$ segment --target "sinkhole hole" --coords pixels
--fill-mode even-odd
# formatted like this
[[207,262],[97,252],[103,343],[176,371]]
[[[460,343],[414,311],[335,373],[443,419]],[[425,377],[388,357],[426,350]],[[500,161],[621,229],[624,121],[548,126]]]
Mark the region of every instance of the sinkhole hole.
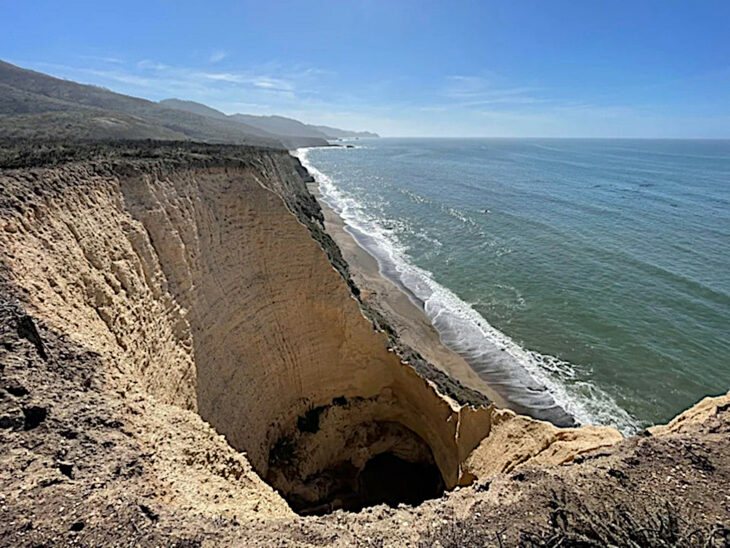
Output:
[[301,431],[295,436],[282,436],[272,448],[269,461],[269,470],[266,479],[287,501],[293,510],[302,515],[321,515],[337,510],[358,511],[366,507],[383,504],[394,507],[402,503],[414,506],[427,500],[439,497],[444,493],[445,485],[442,474],[435,461],[430,447],[420,436],[400,423],[372,421],[350,424],[344,429],[341,421],[334,421],[339,428],[336,434],[327,430],[327,425],[314,431]]

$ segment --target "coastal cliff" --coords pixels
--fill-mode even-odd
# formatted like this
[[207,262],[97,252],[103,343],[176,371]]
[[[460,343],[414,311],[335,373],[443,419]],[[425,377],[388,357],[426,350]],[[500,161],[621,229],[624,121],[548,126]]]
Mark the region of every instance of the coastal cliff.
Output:
[[[556,496],[565,516],[589,527],[604,508],[599,504],[612,481],[628,488],[657,457],[682,483],[666,482],[656,496],[639,497],[627,511],[638,524],[666,500],[678,514],[665,519],[694,520],[706,539],[726,530],[729,503],[712,487],[728,481],[728,397],[710,401],[686,419],[629,441],[607,427],[560,428],[497,408],[485,397],[450,377],[402,341],[380,311],[364,302],[339,249],[324,228],[322,210],[307,189],[308,173],[285,151],[235,146],[147,142],[85,146],[17,144],[3,148],[0,205],[0,291],[2,295],[0,453],[4,542],[100,543],[119,538],[150,543],[165,537],[215,543],[283,539],[292,544],[350,543],[349,534],[386,538],[396,544],[429,540],[459,544],[459,528],[489,537],[506,526],[515,540],[564,530],[559,516],[551,523]],[[518,526],[507,518],[524,504],[535,515]],[[295,515],[365,509],[307,521]],[[377,502],[417,504],[422,506],[366,509]],[[484,505],[501,527],[477,520]],[[696,507],[678,510],[677,496],[688,496]],[[570,505],[574,497],[585,498],[586,513]],[[418,524],[410,531],[397,531],[396,521]],[[607,531],[605,538],[621,539],[620,532]],[[678,520],[676,535],[688,534]]]

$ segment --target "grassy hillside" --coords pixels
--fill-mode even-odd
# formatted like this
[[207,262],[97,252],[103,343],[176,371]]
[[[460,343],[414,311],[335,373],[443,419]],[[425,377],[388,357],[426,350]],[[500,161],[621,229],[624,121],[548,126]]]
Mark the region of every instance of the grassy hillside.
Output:
[[113,92],[99,87],[79,84],[0,62],[0,137],[29,137],[96,138],[127,139],[185,139],[209,142],[224,142],[282,148],[300,144],[282,140],[279,136],[242,123],[169,108],[154,102]]
[[203,104],[177,99],[166,99],[159,103],[114,92],[105,88],[81,84],[25,69],[0,61],[0,138],[47,139],[53,138],[74,139],[130,139],[191,140],[204,142],[242,144],[290,149],[305,146],[326,146],[328,139],[357,136],[378,136],[367,132],[351,132],[334,128],[318,127],[280,116],[227,115]]
[[171,98],[160,101],[159,104],[167,108],[178,110],[186,111],[208,117],[223,120],[227,120],[228,116],[222,112],[203,104],[192,101]]

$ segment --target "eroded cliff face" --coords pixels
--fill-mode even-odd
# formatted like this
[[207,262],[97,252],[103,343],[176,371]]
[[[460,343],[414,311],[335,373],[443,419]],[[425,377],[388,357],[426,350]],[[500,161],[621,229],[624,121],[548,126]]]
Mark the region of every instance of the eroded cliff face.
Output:
[[[403,347],[375,311],[362,307],[338,249],[322,228],[321,213],[302,180],[305,174],[296,160],[282,152],[232,147],[185,145],[114,145],[83,157],[18,160],[37,165],[2,171],[0,243],[4,253],[0,278],[8,322],[20,326],[25,316],[41,326],[39,338],[59,340],[44,359],[36,357],[27,336],[4,345],[5,377],[42,386],[55,407],[44,412],[59,418],[59,444],[75,444],[62,435],[78,409],[122,417],[126,433],[116,443],[145,463],[144,477],[155,484],[155,501],[212,515],[287,516],[291,510],[260,478],[267,480],[296,511],[322,513],[336,508],[355,509],[379,502],[417,503],[453,488],[519,468],[567,463],[583,453],[621,441],[620,433],[610,428],[563,429],[495,408],[422,360],[415,350]],[[28,393],[2,399],[10,462],[31,450],[15,448],[21,438]],[[90,356],[73,375],[67,364],[81,354]],[[60,456],[37,457],[55,471]],[[32,359],[36,366],[26,371],[23,362]]]
[[[298,162],[283,152],[229,149],[214,157],[192,151],[183,157],[143,158],[69,162],[57,167],[7,173],[3,180],[9,214],[3,220],[1,237],[10,281],[22,291],[30,310],[78,343],[102,356],[110,372],[110,389],[134,382],[157,401],[195,411],[249,459],[254,468],[297,507],[359,506],[361,492],[375,489],[363,484],[362,473],[373,457],[387,453],[397,467],[424,471],[430,496],[474,478],[474,465],[466,476],[461,464],[490,431],[493,407],[472,408],[439,393],[437,373],[431,381],[420,376],[390,347],[394,339],[379,331],[373,311],[363,311],[336,246],[323,231],[318,206],[306,190]],[[613,431],[599,443],[613,443]]]

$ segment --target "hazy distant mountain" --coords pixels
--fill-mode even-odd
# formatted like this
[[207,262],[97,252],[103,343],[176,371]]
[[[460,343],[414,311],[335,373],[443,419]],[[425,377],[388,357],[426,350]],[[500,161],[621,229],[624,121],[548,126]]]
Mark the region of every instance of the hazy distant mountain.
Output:
[[261,131],[281,137],[294,138],[314,138],[322,140],[328,139],[325,134],[296,120],[279,116],[260,116],[241,114],[226,115],[222,112],[200,103],[176,99],[165,99],[159,103],[166,107],[198,114],[212,118],[225,120],[243,124],[250,127],[254,127]]
[[22,68],[0,61],[0,137],[23,138],[138,139],[168,139],[234,143],[281,148],[324,145],[328,142],[323,138],[300,138],[274,134],[231,118],[208,107],[185,101],[176,101],[167,105],[116,93],[104,88],[76,83]]
[[305,124],[294,119],[278,116],[259,116],[240,114],[234,114],[232,117],[263,130],[282,135],[319,137],[329,139],[379,137],[376,133],[343,130],[326,126],[321,126]]
[[[289,126],[293,124],[280,123],[269,124],[247,123],[247,116],[238,114],[229,115],[200,103],[176,99],[164,99],[159,104],[167,108],[196,114],[219,120],[224,120],[228,123],[240,125],[248,130],[253,128],[262,134],[275,136],[285,147],[290,149],[308,146],[324,146],[328,144],[326,138],[322,133],[304,129],[300,131],[294,130]],[[277,118],[281,120],[287,120],[304,128],[305,126],[299,122],[281,117],[250,117],[254,119],[261,118]]]
[[376,133],[364,131],[350,131],[326,126],[316,125],[314,126],[310,126],[326,135],[330,139],[359,138],[377,138],[380,136]]
[[325,139],[329,138],[324,133],[312,127],[294,119],[274,115],[270,116],[262,116],[242,114],[234,114],[230,116],[237,120],[266,131],[282,135],[297,137],[304,136]]
[[307,138],[330,139],[369,137],[379,137],[374,133],[343,130],[326,126],[317,126],[304,123],[294,119],[276,115],[260,115],[238,114],[227,115],[204,104],[176,99],[165,99],[159,103],[168,107],[208,116],[219,119],[235,120],[271,134],[292,138]]

